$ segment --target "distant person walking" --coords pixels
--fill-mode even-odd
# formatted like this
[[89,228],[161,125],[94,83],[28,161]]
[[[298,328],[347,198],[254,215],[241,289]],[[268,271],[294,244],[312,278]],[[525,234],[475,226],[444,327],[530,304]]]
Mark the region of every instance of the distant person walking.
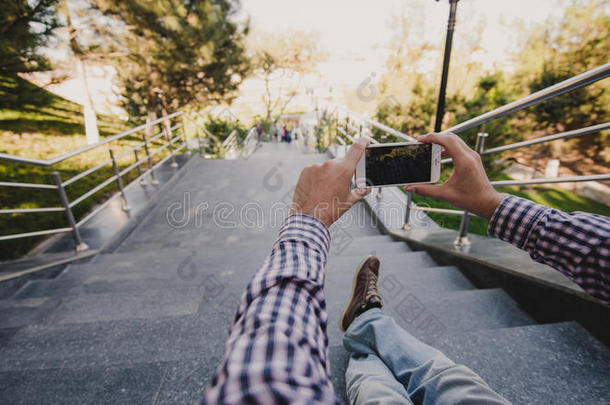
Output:
[[287,130],[286,125],[284,125],[282,126],[281,135],[281,142],[285,142],[290,143],[291,141],[291,136],[290,131]]
[[257,141],[258,145],[262,144],[263,137],[264,133],[264,129],[262,124],[259,120],[256,125]]

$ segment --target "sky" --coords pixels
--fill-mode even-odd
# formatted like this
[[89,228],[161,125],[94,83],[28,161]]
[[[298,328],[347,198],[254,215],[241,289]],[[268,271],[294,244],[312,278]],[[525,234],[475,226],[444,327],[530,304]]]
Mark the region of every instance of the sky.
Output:
[[[430,74],[441,76],[437,66],[442,57],[442,49],[445,39],[449,9],[449,0],[313,0],[241,0],[240,19],[249,19],[253,34],[259,31],[283,36],[290,30],[306,31],[318,39],[318,47],[328,55],[328,59],[317,66],[316,73],[305,77],[300,83],[299,94],[290,105],[288,110],[297,111],[312,108],[313,98],[306,90],[313,90],[315,97],[346,105],[349,93],[355,93],[362,83],[375,83],[384,73],[390,44],[397,32],[395,17],[407,16],[410,21],[416,21],[420,24],[413,27],[413,40],[430,42],[439,46],[438,54],[424,68],[430,69]],[[468,56],[484,65],[487,70],[496,65],[504,70],[511,70],[510,54],[526,40],[517,36],[516,24],[531,26],[561,15],[568,0],[460,0],[457,9],[457,21],[454,39],[454,49],[464,45],[475,33],[480,31],[482,51]],[[246,118],[263,112],[261,101],[264,85],[260,79],[250,77],[242,84],[239,97],[231,107],[236,115]],[[116,107],[116,96],[112,92],[113,74],[105,69],[101,75],[89,71],[90,86],[95,94],[96,110],[106,113]],[[81,102],[83,95],[75,79],[71,80],[50,89],[76,102]],[[273,83],[275,90],[290,88],[291,84],[279,80]],[[50,82],[47,73],[30,78],[42,84]],[[374,103],[369,103],[367,108],[374,109]]]
[[[328,53],[328,60],[318,66],[318,75],[307,77],[302,88],[313,87],[319,93],[329,93],[329,88],[338,89],[356,89],[367,77],[378,78],[383,74],[388,53],[388,46],[396,32],[393,16],[406,15],[422,24],[415,28],[417,37],[435,44],[444,44],[450,3],[446,0],[435,1],[431,0],[310,0],[306,1],[286,0],[242,0],[242,15],[249,15],[252,30],[282,35],[291,30],[301,30],[317,35],[319,48]],[[566,0],[462,0],[458,2],[454,47],[464,43],[475,30],[482,29],[481,41],[482,51],[470,56],[483,63],[485,68],[491,68],[495,65],[510,70],[509,54],[525,40],[516,36],[515,24],[532,25],[542,23],[550,17],[560,17]],[[251,78],[244,85],[240,99],[243,104],[260,100],[261,84]],[[305,97],[295,100],[295,108],[304,101]],[[430,68],[438,61],[430,61]],[[442,50],[437,57],[442,58]]]

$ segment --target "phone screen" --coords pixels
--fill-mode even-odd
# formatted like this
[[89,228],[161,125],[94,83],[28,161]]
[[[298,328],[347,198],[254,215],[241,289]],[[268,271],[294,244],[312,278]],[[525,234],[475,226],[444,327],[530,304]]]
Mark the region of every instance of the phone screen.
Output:
[[431,178],[431,170],[432,148],[432,144],[412,144],[410,145],[403,145],[371,147],[366,148],[365,167],[367,185],[373,186],[425,182],[429,182]]

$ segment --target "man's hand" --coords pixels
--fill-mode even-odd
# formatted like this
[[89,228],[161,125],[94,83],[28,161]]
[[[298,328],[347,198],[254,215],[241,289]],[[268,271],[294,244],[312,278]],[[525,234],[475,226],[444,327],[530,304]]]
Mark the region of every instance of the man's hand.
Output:
[[363,154],[368,143],[366,139],[361,138],[349,148],[344,158],[339,158],[327,161],[320,165],[307,166],[300,174],[293,198],[291,213],[299,213],[312,216],[320,220],[328,227],[353,205],[371,191],[367,189],[350,189],[350,183],[355,171],[357,163]]
[[454,171],[448,180],[441,185],[418,185],[405,187],[405,191],[412,191],[424,196],[428,196],[444,200],[458,207],[471,212],[486,219],[490,219],[505,195],[497,192],[490,183],[483,167],[480,156],[466,145],[464,141],[456,135],[451,133],[440,134],[433,133],[419,137],[418,141],[425,143],[435,143],[443,146],[449,156],[453,159]]

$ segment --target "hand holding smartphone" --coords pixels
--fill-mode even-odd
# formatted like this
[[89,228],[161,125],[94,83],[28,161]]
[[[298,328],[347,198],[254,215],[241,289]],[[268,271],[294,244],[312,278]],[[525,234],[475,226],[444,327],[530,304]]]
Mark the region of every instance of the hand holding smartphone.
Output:
[[355,183],[358,188],[365,188],[395,186],[428,183],[436,183],[440,177],[441,146],[437,144],[423,143],[387,143],[385,144],[373,144],[366,147],[365,152],[359,161],[356,168]]

